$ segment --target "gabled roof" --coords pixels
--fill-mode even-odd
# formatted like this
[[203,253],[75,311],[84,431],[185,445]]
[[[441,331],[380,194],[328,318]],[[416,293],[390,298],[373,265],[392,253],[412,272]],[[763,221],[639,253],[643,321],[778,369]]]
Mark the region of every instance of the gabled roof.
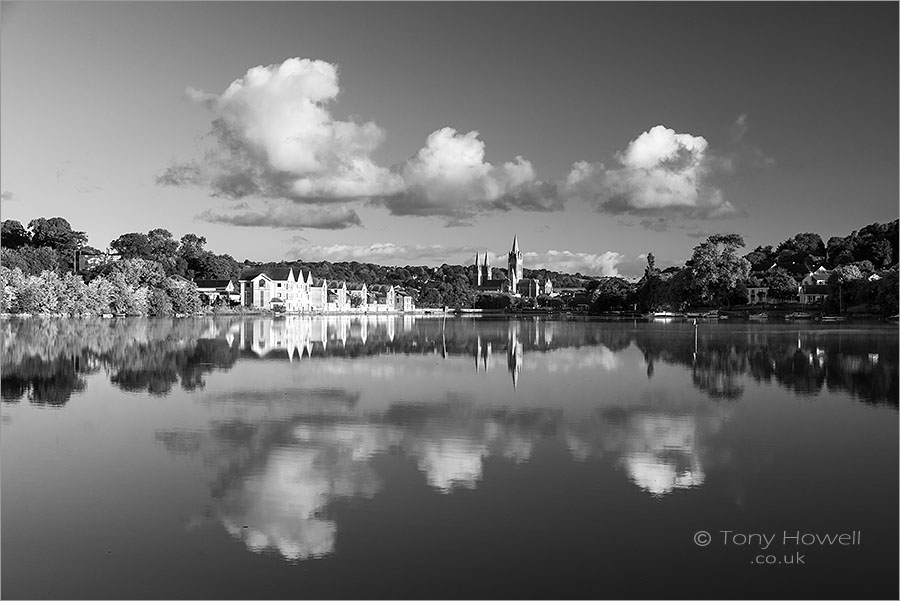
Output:
[[241,273],[240,280],[251,280],[262,274],[274,281],[286,281],[293,271],[290,267],[276,267],[272,268],[252,268]]
[[312,286],[320,287],[325,286],[326,282],[325,278],[319,278],[313,277],[311,282]]
[[205,279],[195,279],[194,282],[198,288],[226,288],[231,282],[227,279],[211,279],[207,280]]
[[359,283],[353,282],[355,283],[349,283],[345,285],[348,291],[359,291],[367,289],[365,283]]

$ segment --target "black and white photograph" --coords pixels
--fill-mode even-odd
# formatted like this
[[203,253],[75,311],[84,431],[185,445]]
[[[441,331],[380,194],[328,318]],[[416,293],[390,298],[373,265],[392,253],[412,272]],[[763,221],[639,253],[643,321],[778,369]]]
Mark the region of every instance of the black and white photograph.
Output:
[[900,206],[900,2],[202,1],[0,1],[0,598],[22,599],[897,599],[900,594],[900,467],[898,273]]

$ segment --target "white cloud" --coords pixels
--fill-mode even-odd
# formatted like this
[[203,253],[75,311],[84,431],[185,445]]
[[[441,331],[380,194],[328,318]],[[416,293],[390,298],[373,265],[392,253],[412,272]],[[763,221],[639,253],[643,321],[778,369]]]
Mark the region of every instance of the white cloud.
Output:
[[520,156],[497,167],[485,161],[485,146],[476,130],[463,134],[448,126],[430,133],[424,147],[399,167],[407,190],[403,193],[383,200],[392,213],[400,215],[434,215],[460,218],[491,210],[509,210],[513,208],[542,211],[556,210],[562,207],[554,187],[538,180],[532,163]]
[[[339,94],[338,66],[321,60],[291,58],[278,65],[254,67],[219,95],[187,88],[189,98],[208,107],[216,116],[211,134],[213,145],[203,164],[174,165],[156,180],[162,184],[197,183],[201,180],[208,181],[214,194],[234,198],[253,195],[272,198],[288,198],[297,201],[315,201],[355,199],[396,193],[403,188],[402,180],[387,169],[376,165],[369,156],[381,143],[384,133],[374,122],[359,123],[334,119],[327,107]],[[175,176],[180,167],[190,178],[182,182]]]
[[657,215],[680,215],[692,217],[721,217],[735,213],[734,207],[723,198],[722,191],[709,182],[717,161],[707,152],[708,144],[705,138],[677,132],[658,124],[631,141],[626,149],[616,155],[618,167],[606,168],[604,164],[581,161],[574,164],[562,186],[564,196],[595,204],[603,212]]
[[544,269],[572,274],[579,273],[584,275],[615,276],[619,275],[616,266],[626,257],[618,252],[608,251],[599,254],[555,250],[550,250],[543,252],[525,252],[523,256],[526,269]]
[[285,228],[342,229],[361,224],[359,217],[355,210],[345,205],[301,205],[291,204],[287,205],[271,204],[260,210],[253,210],[246,203],[242,203],[239,210],[216,210],[210,209],[197,215],[197,219],[213,223],[221,223],[235,226]]

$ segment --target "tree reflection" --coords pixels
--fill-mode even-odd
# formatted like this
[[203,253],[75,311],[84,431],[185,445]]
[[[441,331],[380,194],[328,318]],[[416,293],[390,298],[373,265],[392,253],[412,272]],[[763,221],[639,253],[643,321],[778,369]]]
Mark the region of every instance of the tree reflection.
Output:
[[[3,321],[3,400],[11,402],[27,397],[34,403],[61,405],[86,386],[86,375],[106,370],[112,383],[124,390],[165,396],[178,386],[187,391],[203,389],[206,375],[217,369],[230,369],[239,360],[307,361],[341,357],[349,358],[388,354],[439,355],[448,360],[461,356],[472,357],[475,371],[486,371],[503,362],[492,355],[504,352],[513,388],[520,385],[527,370],[544,363],[549,371],[615,369],[629,346],[641,351],[649,380],[661,364],[686,367],[695,388],[712,399],[733,400],[741,398],[748,380],[775,383],[799,395],[816,395],[824,389],[844,391],[867,402],[898,404],[898,351],[890,331],[822,329],[806,325],[799,331],[782,327],[736,328],[713,324],[694,329],[688,324],[614,324],[588,321],[418,318],[411,316],[339,316],[324,318],[290,316],[283,318],[124,319],[110,320],[12,319]],[[534,352],[543,358],[538,362],[524,360]]]

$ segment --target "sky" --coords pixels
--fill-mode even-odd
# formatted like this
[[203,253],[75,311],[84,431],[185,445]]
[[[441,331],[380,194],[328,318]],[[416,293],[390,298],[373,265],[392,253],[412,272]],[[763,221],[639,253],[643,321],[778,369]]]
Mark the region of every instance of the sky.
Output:
[[3,220],[63,216],[101,250],[122,233],[161,228],[206,236],[208,249],[242,260],[354,260],[396,265],[471,264],[475,252],[489,252],[494,267],[502,264],[516,234],[528,267],[598,275],[638,275],[652,251],[659,266],[679,264],[711,233],[740,233],[750,250],[808,231],[828,237],[898,218],[898,3],[524,3],[64,2],[18,3],[0,2],[0,210]]

